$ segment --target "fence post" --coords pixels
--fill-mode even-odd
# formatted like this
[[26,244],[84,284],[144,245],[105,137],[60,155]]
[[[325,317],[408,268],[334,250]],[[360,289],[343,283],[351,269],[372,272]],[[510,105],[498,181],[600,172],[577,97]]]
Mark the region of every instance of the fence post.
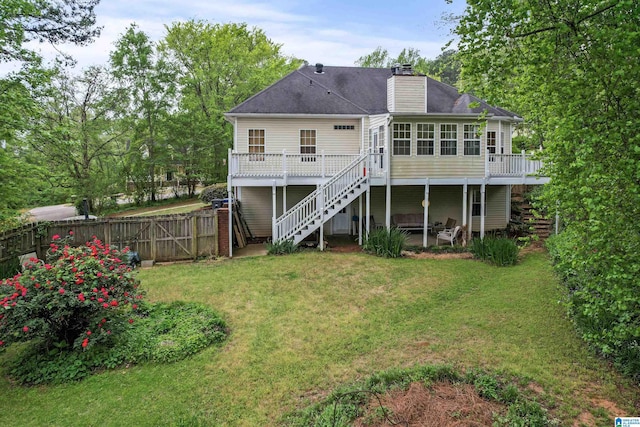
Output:
[[151,260],[154,261],[156,260],[157,251],[156,247],[157,243],[156,232],[156,224],[154,219],[151,219],[150,228],[151,256]]
[[[104,243],[108,245],[112,245],[111,238],[111,230],[110,221],[107,217],[107,219],[104,219],[103,231],[104,237]],[[123,248],[118,248],[121,249]]]
[[197,259],[198,253],[198,228],[197,219],[198,219],[197,215],[193,214],[192,214],[191,218],[192,224],[192,238],[191,247],[192,255],[194,260]]

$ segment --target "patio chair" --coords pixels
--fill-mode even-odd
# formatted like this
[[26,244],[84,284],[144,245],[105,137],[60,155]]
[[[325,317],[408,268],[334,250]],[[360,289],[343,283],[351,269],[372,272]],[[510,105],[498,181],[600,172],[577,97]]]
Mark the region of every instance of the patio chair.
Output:
[[452,230],[445,230],[438,232],[436,239],[436,245],[440,244],[439,243],[439,240],[442,240],[450,242],[451,246],[453,246],[455,240],[457,240],[457,236],[461,228],[461,226],[457,226]]
[[452,218],[448,218],[446,224],[445,222],[444,230],[441,231],[450,231],[456,226],[457,220]]

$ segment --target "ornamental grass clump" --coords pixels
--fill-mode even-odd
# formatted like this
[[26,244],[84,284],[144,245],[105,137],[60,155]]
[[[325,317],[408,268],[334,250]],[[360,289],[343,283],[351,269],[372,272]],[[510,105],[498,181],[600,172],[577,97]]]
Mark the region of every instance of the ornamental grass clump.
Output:
[[86,351],[97,345],[109,344],[115,336],[133,322],[134,314],[143,295],[139,287],[139,281],[135,278],[126,262],[126,249],[122,251],[111,248],[96,238],[79,247],[71,247],[67,242],[74,237],[71,231],[65,239],[55,234],[48,250],[46,262],[32,257],[24,266],[23,272],[0,282],[0,349],[17,342],[29,342],[45,351]]
[[473,239],[470,250],[475,258],[497,266],[511,266],[517,264],[519,250],[518,245],[511,239],[505,238],[486,237],[482,239]]
[[408,234],[403,230],[393,227],[389,228],[383,228],[374,230],[369,233],[363,245],[363,249],[378,256],[389,258],[396,258],[401,257],[403,251],[406,245]]

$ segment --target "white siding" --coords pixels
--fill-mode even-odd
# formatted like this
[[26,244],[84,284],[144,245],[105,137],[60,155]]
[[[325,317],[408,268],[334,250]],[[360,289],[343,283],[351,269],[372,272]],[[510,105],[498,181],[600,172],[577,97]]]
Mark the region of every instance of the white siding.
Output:
[[[265,129],[265,153],[280,153],[284,150],[292,154],[299,154],[300,136],[300,130],[307,129],[316,130],[316,149],[318,155],[324,150],[326,154],[356,154],[360,152],[362,132],[362,121],[358,119],[320,119],[316,118],[302,119],[276,119],[238,118],[237,125],[237,133],[236,150],[240,153],[248,153],[248,129]],[[334,129],[334,125],[345,126],[355,126],[352,130]]]
[[[243,216],[254,236],[261,237],[270,237],[272,234],[272,187],[242,187],[240,198]],[[310,193],[316,189],[312,186],[288,186],[286,191],[287,195],[287,208],[288,210]],[[283,195],[283,188],[278,186],[277,191],[276,211],[278,216],[282,215],[283,211],[282,201]]]
[[[390,112],[422,113],[426,113],[426,86],[427,78],[424,76],[407,76],[400,75],[390,77],[388,83],[388,108]],[[392,90],[389,90],[390,86]]]
[[[485,231],[504,229],[507,225],[509,220],[507,216],[506,209],[507,198],[509,193],[507,186],[486,186],[486,206]],[[480,230],[480,216],[474,216],[472,220],[472,231],[479,232]],[[468,209],[472,209],[470,205]]]

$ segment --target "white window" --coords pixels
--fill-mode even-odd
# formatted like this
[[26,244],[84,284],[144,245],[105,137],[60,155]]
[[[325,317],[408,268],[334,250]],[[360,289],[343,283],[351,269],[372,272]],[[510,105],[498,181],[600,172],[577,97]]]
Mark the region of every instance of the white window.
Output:
[[393,128],[393,154],[401,156],[409,156],[411,153],[411,123],[394,123]]
[[463,133],[464,151],[464,155],[473,155],[480,156],[480,125],[474,124],[464,124]]
[[306,162],[316,162],[316,130],[300,130],[300,147],[301,161]]
[[440,124],[440,154],[443,156],[453,156],[457,155],[457,124]]
[[416,142],[417,148],[417,155],[434,155],[435,145],[435,125],[431,123],[418,123],[416,131],[417,131],[417,138]]
[[250,154],[249,159],[251,161],[264,161],[265,145],[265,129],[248,129],[248,150]]
[[[472,216],[481,216],[482,209],[481,202],[481,191],[478,189],[474,190],[473,189],[472,202]],[[485,210],[486,208],[486,193],[485,191]]]
[[488,131],[487,134],[487,148],[490,154],[496,154],[497,144],[496,132],[494,131]]

